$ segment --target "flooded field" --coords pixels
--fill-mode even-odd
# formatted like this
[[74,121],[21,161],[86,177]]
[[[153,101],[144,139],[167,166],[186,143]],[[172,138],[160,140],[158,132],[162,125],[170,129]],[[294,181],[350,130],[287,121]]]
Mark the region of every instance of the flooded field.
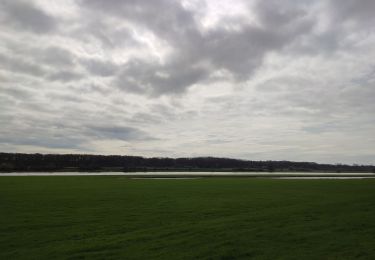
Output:
[[14,172],[12,173],[1,173],[0,176],[119,176],[130,177],[134,179],[140,178],[145,179],[175,179],[177,178],[184,179],[208,177],[242,177],[265,178],[288,179],[352,179],[375,178],[375,173],[320,173],[298,172],[226,172]]

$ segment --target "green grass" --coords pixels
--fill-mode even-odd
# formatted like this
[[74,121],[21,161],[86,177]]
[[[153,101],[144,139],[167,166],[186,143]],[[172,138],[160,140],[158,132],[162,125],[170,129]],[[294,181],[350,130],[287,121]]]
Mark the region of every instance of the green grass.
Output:
[[112,259],[246,259],[250,258],[263,259],[375,259],[375,180],[283,180],[240,178],[215,178],[180,180],[134,180],[122,177],[95,176],[65,177],[0,177],[0,259],[80,259],[85,258]]

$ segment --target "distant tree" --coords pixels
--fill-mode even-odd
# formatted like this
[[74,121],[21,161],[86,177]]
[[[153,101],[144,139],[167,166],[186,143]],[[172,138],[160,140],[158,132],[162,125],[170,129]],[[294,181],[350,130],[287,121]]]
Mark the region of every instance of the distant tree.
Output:
[[10,153],[0,153],[0,171],[32,171],[71,170],[94,171],[107,170],[113,167],[113,170],[133,171],[146,170],[192,170],[190,171],[205,170],[238,171],[300,171],[309,172],[313,171],[328,172],[375,172],[375,167],[370,165],[348,165],[340,164],[336,165],[307,162],[273,161],[250,161],[225,158],[206,157],[188,158],[146,158],[138,156],[122,156],[112,155],[108,156],[98,155],[70,154],[59,155],[55,154],[32,154]]
[[8,163],[4,162],[0,164],[0,171],[2,171],[6,172],[14,170],[14,165],[12,163]]

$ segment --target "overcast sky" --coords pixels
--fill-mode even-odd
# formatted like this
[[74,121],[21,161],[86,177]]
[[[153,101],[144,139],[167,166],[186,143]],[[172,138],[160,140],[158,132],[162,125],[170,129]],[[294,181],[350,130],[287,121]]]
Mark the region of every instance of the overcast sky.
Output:
[[375,163],[375,0],[293,1],[222,1],[86,0],[74,1],[24,0],[0,0],[0,152],[78,153],[181,157],[190,156],[214,156],[240,158],[254,160],[284,160],[338,163]]

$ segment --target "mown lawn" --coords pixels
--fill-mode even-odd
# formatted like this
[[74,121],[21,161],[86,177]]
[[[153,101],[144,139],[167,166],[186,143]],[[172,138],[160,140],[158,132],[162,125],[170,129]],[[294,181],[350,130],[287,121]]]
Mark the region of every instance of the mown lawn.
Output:
[[80,259],[84,258],[113,259],[322,259],[375,259],[375,180],[287,180],[240,178],[212,178],[181,180],[137,180],[116,176],[54,177],[0,177],[0,259]]

